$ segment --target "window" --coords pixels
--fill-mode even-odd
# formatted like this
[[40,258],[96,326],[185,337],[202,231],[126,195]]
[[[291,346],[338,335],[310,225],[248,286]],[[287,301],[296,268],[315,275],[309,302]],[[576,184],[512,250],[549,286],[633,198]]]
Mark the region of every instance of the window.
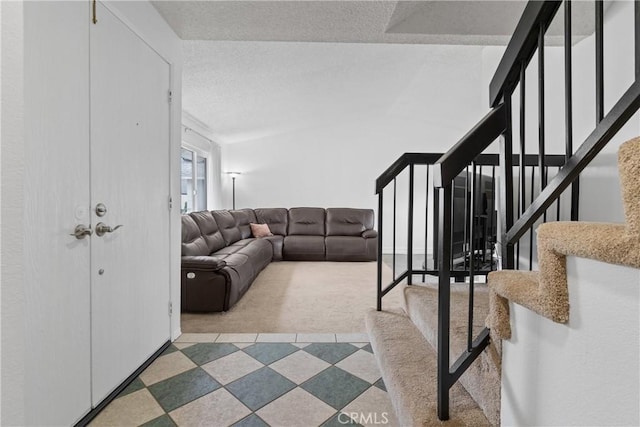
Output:
[[181,212],[185,213],[207,209],[207,158],[190,149],[182,147],[181,152]]

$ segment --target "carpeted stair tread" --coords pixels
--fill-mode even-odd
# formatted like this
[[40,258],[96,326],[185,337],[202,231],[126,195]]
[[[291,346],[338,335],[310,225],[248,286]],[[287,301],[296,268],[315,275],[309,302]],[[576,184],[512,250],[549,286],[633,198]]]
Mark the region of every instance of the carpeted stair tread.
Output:
[[[500,383],[501,363],[499,340],[497,346],[492,343],[460,378],[460,383],[478,404],[491,424],[498,425],[500,421]],[[434,285],[414,285],[404,289],[406,311],[414,325],[435,349],[437,345],[438,299],[438,288]],[[469,286],[465,284],[451,284],[451,322],[450,335],[451,363],[466,350],[467,341],[468,307],[468,294]],[[484,329],[486,317],[488,313],[489,299],[487,286],[483,284],[477,284],[474,294],[474,324],[473,331],[475,336]]]
[[383,377],[384,382],[401,426],[437,426],[441,425],[464,426],[485,426],[490,425],[482,411],[460,384],[456,383],[450,390],[450,420],[441,423],[437,416],[437,356],[435,351],[405,313],[399,310],[394,312],[386,311],[377,312],[372,310],[366,314],[365,320],[372,347]]
[[640,136],[621,145],[618,155],[618,164],[626,224],[617,224],[578,222],[553,222],[540,225],[537,231],[539,274],[526,277],[524,273],[503,271],[490,273],[488,277],[490,292],[490,312],[486,323],[491,329],[492,336],[504,339],[511,338],[511,327],[509,321],[509,301],[522,305],[545,317],[559,323],[566,323],[569,319],[569,301],[566,271],[566,256],[574,256],[601,261],[607,263],[640,268]]

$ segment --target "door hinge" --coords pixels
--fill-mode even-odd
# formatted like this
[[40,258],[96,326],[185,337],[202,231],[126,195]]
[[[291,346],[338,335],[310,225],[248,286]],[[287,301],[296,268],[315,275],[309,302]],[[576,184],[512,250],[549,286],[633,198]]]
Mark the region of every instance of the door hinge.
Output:
[[168,92],[168,102],[171,103],[172,101],[172,92],[170,89]]
[[97,0],[93,0],[92,5],[92,21],[94,25],[97,24],[98,20],[97,19]]
[[170,317],[171,317],[173,313],[172,302],[169,302],[168,307],[168,312]]
[[168,204],[169,210],[171,210],[173,206],[172,198],[170,195],[168,201],[169,203]]

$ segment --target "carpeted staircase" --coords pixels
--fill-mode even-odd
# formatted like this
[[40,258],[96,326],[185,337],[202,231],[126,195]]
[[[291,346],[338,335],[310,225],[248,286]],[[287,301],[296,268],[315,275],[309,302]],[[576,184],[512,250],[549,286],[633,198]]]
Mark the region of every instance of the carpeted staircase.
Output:
[[[509,302],[521,305],[555,322],[566,323],[570,316],[566,271],[566,256],[571,255],[640,269],[640,152],[640,138],[635,138],[620,146],[618,161],[626,223],[616,224],[578,222],[555,222],[542,224],[537,230],[539,272],[498,270],[489,274],[488,286],[476,285],[474,316],[474,334],[481,330],[484,322],[491,330],[491,344],[463,375],[450,391],[451,419],[445,422],[438,421],[436,410],[437,398],[436,389],[437,377],[436,344],[438,293],[436,285],[414,285],[404,289],[405,311],[371,311],[365,316],[367,331],[397,416],[402,426],[426,426],[446,424],[475,426],[500,424],[501,339],[510,339]],[[451,356],[456,357],[466,349],[468,285],[451,284]]]
[[626,224],[618,224],[578,222],[553,222],[540,225],[537,231],[539,272],[501,271],[489,273],[490,311],[486,324],[492,330],[492,336],[504,339],[510,338],[511,330],[509,319],[509,301],[523,306],[558,323],[566,323],[569,319],[569,302],[566,271],[566,256],[570,255],[620,265],[640,268],[640,178],[640,137],[626,142],[619,149],[618,164]]
[[[372,311],[367,314],[366,323],[372,346],[383,376],[384,381],[398,418],[402,426],[421,426],[442,425],[437,416],[436,408],[437,356],[436,352],[438,291],[436,285],[414,285],[404,288],[405,310],[396,312]],[[498,425],[500,404],[500,350],[491,345],[450,390],[451,419],[446,424],[471,426]],[[466,349],[468,306],[468,284],[453,284],[451,290],[451,353],[455,358]],[[482,330],[488,310],[488,291],[486,285],[476,285],[474,304],[474,334]]]

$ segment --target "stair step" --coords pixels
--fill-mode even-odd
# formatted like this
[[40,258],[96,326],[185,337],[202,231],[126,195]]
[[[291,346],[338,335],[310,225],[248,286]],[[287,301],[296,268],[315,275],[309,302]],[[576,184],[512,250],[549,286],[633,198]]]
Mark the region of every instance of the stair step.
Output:
[[398,311],[371,311],[366,314],[365,320],[372,347],[383,377],[384,382],[394,408],[398,420],[401,426],[433,426],[447,424],[470,426],[484,426],[491,425],[478,405],[458,382],[450,389],[450,420],[444,423],[437,418],[437,356],[435,351],[405,313],[399,309]]
[[[501,354],[500,341],[497,346],[493,341],[490,345],[460,378],[460,382],[483,411],[489,421],[492,425],[499,425],[500,421]],[[436,285],[414,285],[404,289],[405,305],[409,317],[417,329],[431,345],[433,348],[437,348],[438,300],[438,290]],[[451,365],[467,348],[468,302],[468,284],[451,284],[451,318],[450,343]],[[483,284],[476,284],[476,290],[474,294],[474,339],[482,330],[488,313],[489,299],[487,286]]]

